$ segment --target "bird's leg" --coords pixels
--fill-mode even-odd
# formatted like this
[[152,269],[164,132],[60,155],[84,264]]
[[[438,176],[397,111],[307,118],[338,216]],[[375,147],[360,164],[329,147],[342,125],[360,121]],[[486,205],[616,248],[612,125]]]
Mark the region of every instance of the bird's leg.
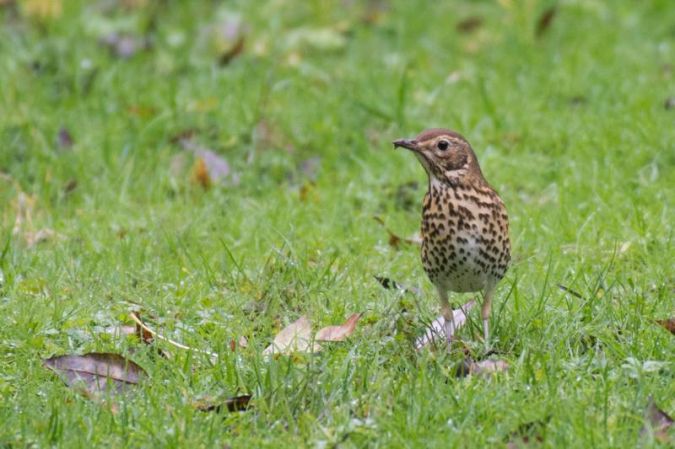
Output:
[[444,319],[444,328],[447,342],[449,349],[454,334],[456,329],[454,318],[454,314],[451,306],[448,300],[448,294],[446,290],[438,287],[439,299],[440,297],[442,315]]
[[493,295],[495,290],[494,286],[490,286],[483,292],[483,301],[481,310],[481,314],[483,326],[483,330],[484,342],[486,349],[489,349],[489,322],[491,310],[491,304]]

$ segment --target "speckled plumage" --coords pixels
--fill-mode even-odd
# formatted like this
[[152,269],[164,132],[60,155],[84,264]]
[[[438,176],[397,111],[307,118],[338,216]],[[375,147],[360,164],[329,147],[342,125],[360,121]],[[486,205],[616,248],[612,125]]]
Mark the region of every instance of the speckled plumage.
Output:
[[395,146],[410,149],[416,155],[428,174],[429,182],[422,209],[422,244],[421,257],[425,271],[438,291],[446,320],[448,339],[454,333],[451,310],[448,300],[448,292],[482,292],[484,297],[482,313],[486,343],[488,338],[488,323],[491,300],[496,285],[504,276],[510,260],[510,243],[507,211],[501,199],[484,178],[476,157],[469,143],[458,133],[442,129],[431,129],[423,132],[414,139],[395,141]]

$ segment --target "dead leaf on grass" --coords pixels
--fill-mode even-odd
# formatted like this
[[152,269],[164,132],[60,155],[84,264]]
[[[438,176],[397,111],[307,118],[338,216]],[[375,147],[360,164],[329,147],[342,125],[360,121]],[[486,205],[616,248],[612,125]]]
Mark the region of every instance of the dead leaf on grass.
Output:
[[542,12],[537,21],[535,32],[535,36],[540,39],[546,32],[550,27],[557,14],[557,6],[553,5]]
[[669,430],[673,424],[673,419],[656,405],[652,397],[650,395],[644,415],[644,424],[640,431],[640,438],[644,440],[650,437],[659,441],[665,444],[670,441]]
[[74,140],[69,130],[65,127],[61,127],[58,132],[57,137],[57,144],[60,148],[65,149],[71,149],[74,144]]
[[113,32],[100,39],[100,43],[107,48],[113,56],[122,59],[129,59],[140,51],[150,49],[150,42],[147,38],[114,32]]
[[667,330],[672,334],[675,334],[675,317],[672,318],[660,320],[656,320],[657,325],[658,324]]
[[388,241],[389,245],[395,249],[399,249],[402,243],[413,245],[421,245],[422,241],[421,237],[417,234],[410,238],[404,238],[399,236],[390,230],[386,225],[383,219],[378,216],[374,216],[373,219],[382,226],[389,235],[389,239]]
[[263,351],[263,355],[272,355],[276,353],[281,354],[290,354],[296,352],[317,352],[321,349],[320,345],[312,340],[312,332],[311,323],[306,316],[301,316],[300,318],[286,327],[276,335],[273,342]]
[[58,374],[68,386],[79,390],[88,396],[96,396],[103,393],[122,393],[137,385],[146,375],[145,371],[136,363],[117,354],[109,353],[91,353],[83,355],[68,355],[52,357],[43,361],[43,365]]
[[509,365],[506,361],[489,359],[477,362],[467,358],[458,368],[456,373],[457,377],[464,377],[472,375],[479,376],[488,376],[499,372],[503,372],[509,370]]
[[146,343],[155,339],[161,340],[177,348],[203,354],[208,356],[212,362],[218,361],[218,354],[211,352],[190,347],[161,335],[149,327],[142,321],[138,312],[132,311],[129,315],[130,317],[140,329],[138,330],[140,338]]
[[342,341],[352,335],[358,322],[362,315],[361,313],[354,313],[343,324],[335,326],[328,326],[318,331],[315,337],[315,341]]
[[[216,183],[221,183],[226,181],[231,185],[239,185],[239,177],[232,172],[228,162],[220,155],[196,142],[191,135],[189,137],[179,138],[178,142],[183,149],[193,154],[196,158],[192,170],[192,181],[206,189]],[[172,161],[172,166],[177,165],[171,169],[179,169],[178,164]]]
[[415,295],[420,296],[421,292],[418,288],[405,286],[389,278],[380,276],[373,276],[383,288],[388,289],[397,290],[408,293],[411,293]]
[[[435,341],[446,341],[447,337],[445,331],[445,318],[439,315],[427,328],[424,335],[418,338],[415,342],[415,348],[419,350]],[[459,309],[453,310],[454,323],[455,327],[455,333],[466,323],[468,312],[476,305],[476,301],[472,300],[462,305]]]
[[467,34],[475,31],[480,28],[483,24],[483,18],[479,16],[471,16],[457,22],[456,26],[456,30],[462,33],[466,33]]
[[205,412],[220,412],[224,409],[230,412],[244,411],[248,409],[250,400],[253,397],[250,395],[242,395],[218,401],[207,398],[198,401],[193,404],[197,410]]

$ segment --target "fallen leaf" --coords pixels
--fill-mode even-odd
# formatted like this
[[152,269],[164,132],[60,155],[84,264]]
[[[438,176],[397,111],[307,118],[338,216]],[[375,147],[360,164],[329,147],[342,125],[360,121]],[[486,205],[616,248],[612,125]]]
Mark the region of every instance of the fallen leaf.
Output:
[[548,30],[556,16],[557,10],[557,6],[553,5],[542,12],[537,22],[535,30],[535,36],[538,38],[542,37],[547,30]]
[[230,340],[230,351],[235,352],[238,347],[240,348],[244,348],[248,347],[248,341],[245,336],[240,336],[237,340],[233,339]]
[[673,424],[673,419],[656,405],[652,396],[649,396],[648,403],[644,415],[644,424],[640,431],[640,439],[655,439],[663,443],[670,442],[669,431]]
[[218,402],[208,399],[200,400],[193,404],[196,409],[200,411],[208,412],[212,411],[219,412],[225,409],[230,412],[244,411],[248,409],[250,400],[253,396],[249,395],[243,395],[235,397],[228,398],[223,401]]
[[129,59],[141,50],[145,50],[150,48],[150,43],[148,39],[121,33],[113,32],[100,39],[100,43],[104,46],[107,47],[112,55],[122,59]]
[[43,365],[57,373],[69,387],[80,389],[88,396],[95,396],[101,393],[121,393],[137,385],[146,375],[145,371],[137,364],[117,354],[109,353],[91,353],[83,355],[68,355],[52,357],[43,361]]
[[388,243],[392,248],[398,249],[402,243],[413,245],[421,245],[422,241],[421,237],[418,234],[410,238],[404,238],[399,236],[386,227],[386,225],[381,217],[376,216],[372,218],[382,226],[389,235]]
[[[447,341],[447,337],[445,331],[445,318],[439,315],[427,328],[424,335],[418,338],[415,342],[415,348],[418,350],[428,345],[434,341]],[[453,310],[454,331],[455,333],[466,323],[468,312],[476,305],[476,301],[472,300],[462,305],[459,309]]]
[[671,318],[662,320],[656,320],[656,323],[663,327],[667,330],[672,334],[675,334],[675,317]]
[[26,231],[23,235],[26,241],[28,247],[30,248],[38,244],[54,238],[59,236],[56,232],[48,228],[44,228],[37,231]]
[[209,175],[209,171],[206,165],[206,162],[201,158],[197,158],[194,164],[192,171],[192,176],[191,178],[193,182],[199,185],[207,191],[211,186],[211,179]]
[[185,345],[168,338],[158,333],[149,327],[142,321],[138,312],[132,311],[129,315],[132,320],[140,327],[140,335],[142,340],[145,341],[150,338],[154,339],[156,338],[180,349],[191,351],[209,356],[210,360],[215,363],[219,358],[218,354],[207,351],[194,348]]
[[305,315],[289,325],[277,334],[273,342],[263,351],[263,355],[271,355],[275,353],[286,354],[290,354],[294,352],[317,352],[321,349],[319,344],[312,341],[312,333],[311,324]]
[[234,59],[242,53],[244,49],[245,39],[244,34],[240,35],[232,46],[232,47],[223,52],[219,58],[218,61],[221,66],[226,66]]
[[222,182],[228,180],[231,185],[238,185],[240,179],[232,173],[229,164],[224,158],[213,151],[199,144],[190,137],[188,138],[180,138],[178,142],[184,150],[191,152],[197,158],[193,167],[192,177],[193,181],[206,188],[214,183]]
[[373,276],[380,284],[383,288],[397,290],[413,294],[419,296],[421,295],[421,291],[414,287],[408,287],[398,283],[390,278],[379,276]]
[[113,326],[102,328],[101,331],[105,334],[111,335],[115,337],[120,337],[132,335],[136,334],[136,326],[128,326],[122,325],[120,326]]
[[462,33],[470,33],[480,28],[483,24],[483,18],[479,16],[470,16],[456,23],[456,30]]
[[74,140],[71,134],[67,128],[61,127],[58,132],[57,137],[57,143],[60,148],[65,149],[70,149],[74,144]]
[[78,181],[75,179],[70,179],[65,185],[63,188],[63,192],[66,194],[70,194],[71,193],[76,189],[78,185]]
[[315,341],[342,341],[351,336],[355,329],[358,322],[362,315],[361,313],[354,313],[343,324],[336,326],[328,326],[318,331],[315,337]]
[[465,377],[469,375],[487,376],[508,370],[509,366],[508,362],[501,360],[492,360],[490,359],[477,362],[470,359],[464,360],[457,370],[457,377]]

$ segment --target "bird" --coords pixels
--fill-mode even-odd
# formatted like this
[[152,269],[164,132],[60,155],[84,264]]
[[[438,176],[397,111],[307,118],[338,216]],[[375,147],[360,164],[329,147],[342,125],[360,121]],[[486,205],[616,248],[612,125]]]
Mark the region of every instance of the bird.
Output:
[[489,321],[492,301],[497,284],[504,277],[509,265],[511,256],[508,214],[504,203],[498,194],[485,179],[476,156],[469,142],[458,132],[440,128],[432,128],[424,131],[412,139],[400,139],[393,142],[395,148],[403,148],[412,152],[426,171],[428,179],[428,189],[424,197],[422,207],[421,233],[422,237],[421,258],[423,268],[436,289],[440,300],[446,338],[449,348],[456,329],[449,297],[450,292],[460,293],[477,292],[482,293],[481,313],[484,343],[489,349]]

